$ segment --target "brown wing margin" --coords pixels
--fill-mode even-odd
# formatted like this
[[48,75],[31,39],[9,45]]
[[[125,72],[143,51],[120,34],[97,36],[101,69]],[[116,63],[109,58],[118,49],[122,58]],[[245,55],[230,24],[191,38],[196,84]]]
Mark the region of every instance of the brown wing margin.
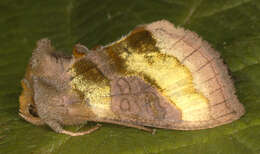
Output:
[[172,105],[170,103],[167,99],[160,95],[158,91],[147,83],[146,83],[140,78],[133,76],[129,77],[120,77],[115,79],[111,81],[111,88],[112,102],[111,107],[113,112],[123,121],[131,121],[135,123],[139,123],[150,126],[159,127],[168,125],[172,125],[172,123],[181,122],[181,112]]

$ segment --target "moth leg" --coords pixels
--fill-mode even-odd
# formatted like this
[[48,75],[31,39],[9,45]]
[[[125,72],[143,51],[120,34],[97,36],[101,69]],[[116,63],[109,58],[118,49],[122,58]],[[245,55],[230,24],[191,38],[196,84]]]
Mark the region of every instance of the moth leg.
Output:
[[156,129],[146,128],[148,127],[133,124],[125,123],[117,121],[109,120],[105,120],[100,122],[103,122],[115,124],[122,125],[123,126],[135,128],[145,131],[149,132],[153,134],[157,133],[156,132]]
[[129,127],[136,128],[141,130],[146,131],[154,135],[156,133],[156,129],[146,128],[148,127],[136,125],[132,124],[120,123],[120,125],[123,125]]
[[63,130],[61,133],[72,136],[79,136],[89,134],[95,131],[101,127],[103,125],[100,124],[98,124],[92,128],[89,129],[89,130],[81,132],[74,132]]
[[73,136],[79,136],[89,134],[93,132],[101,127],[101,124],[98,124],[94,127],[89,129],[89,130],[81,132],[74,132],[68,131],[63,129],[62,127],[57,121],[53,120],[45,120],[45,123],[51,127],[55,132],[68,135]]
[[40,118],[31,116],[27,116],[21,113],[18,114],[25,120],[35,125],[44,125],[44,123]]

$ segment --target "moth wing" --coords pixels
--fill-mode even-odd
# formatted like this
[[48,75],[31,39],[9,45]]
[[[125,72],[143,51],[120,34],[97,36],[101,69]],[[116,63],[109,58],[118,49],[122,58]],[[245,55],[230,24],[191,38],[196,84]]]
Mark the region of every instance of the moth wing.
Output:
[[121,77],[114,79],[111,83],[111,93],[112,99],[111,106],[112,112],[116,114],[122,121],[130,121],[134,123],[139,123],[143,125],[158,127],[162,125],[166,125],[168,123],[176,123],[181,121],[181,112],[163,96],[153,87],[148,83],[141,79],[137,77]]
[[[208,106],[206,110],[208,110],[208,118],[204,120],[189,120],[184,120],[184,117],[182,123],[176,125],[177,129],[196,129],[209,128],[224,124],[229,123],[240,118],[245,112],[243,105],[239,101],[235,93],[235,89],[231,77],[229,76],[227,68],[224,64],[218,52],[213,49],[208,43],[201,38],[195,33],[175,26],[166,20],[162,20],[148,25],[147,24],[145,29],[151,32],[155,40],[160,40],[155,44],[160,50],[163,53],[173,56],[177,58],[181,64],[188,68],[192,75],[194,87],[198,93],[203,94],[208,101]],[[190,112],[200,112],[206,109],[201,108],[197,108],[199,109],[190,110]]]
[[[112,103],[111,107],[113,112],[120,116],[121,119],[145,125],[173,129],[189,130],[209,128],[228,123],[240,118],[245,112],[243,106],[236,97],[234,87],[229,75],[226,67],[216,51],[212,49],[208,43],[204,41],[195,33],[181,28],[177,28],[168,21],[163,20],[138,27],[125,37],[103,48],[108,56],[109,64],[114,64],[113,69],[121,71],[121,77],[125,75],[135,76],[140,79],[131,80],[128,77],[113,81],[111,85]],[[150,77],[159,87],[152,83],[144,81],[140,83],[143,75]],[[138,90],[137,87],[145,87],[146,83],[150,83],[150,87],[148,91]],[[116,89],[121,81],[123,88]],[[164,111],[169,108],[172,110],[169,113]],[[154,103],[147,103],[149,99]],[[180,92],[175,92],[176,88]],[[172,111],[172,116],[168,115]],[[145,65],[144,61],[148,62]]]

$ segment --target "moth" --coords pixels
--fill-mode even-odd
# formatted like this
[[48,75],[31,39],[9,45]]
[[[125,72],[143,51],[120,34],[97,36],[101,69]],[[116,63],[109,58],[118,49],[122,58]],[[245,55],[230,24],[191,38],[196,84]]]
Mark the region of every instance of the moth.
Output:
[[56,51],[49,40],[45,38],[38,41],[27,68],[24,78],[21,82],[23,90],[19,98],[20,106],[20,116],[30,123],[37,125],[49,125],[55,132],[75,136],[88,134],[100,128],[100,124],[86,131],[80,132],[71,132],[63,129],[62,125],[72,125],[84,123],[88,121],[111,123],[141,129],[150,132],[154,131],[149,127],[182,130],[193,130],[210,128],[229,123],[240,118],[245,112],[244,108],[237,98],[232,80],[218,52],[211,48],[209,44],[203,40],[195,33],[173,25],[169,21],[161,20],[149,24],[137,26],[134,30],[119,40],[104,46],[90,49],[80,44],[75,45],[72,56],[68,56]]

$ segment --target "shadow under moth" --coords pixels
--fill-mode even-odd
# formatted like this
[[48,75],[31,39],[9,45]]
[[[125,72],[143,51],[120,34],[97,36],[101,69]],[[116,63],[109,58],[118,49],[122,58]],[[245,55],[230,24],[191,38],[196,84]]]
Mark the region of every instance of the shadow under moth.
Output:
[[76,44],[72,56],[66,56],[54,50],[49,39],[42,39],[37,42],[37,46],[33,53],[24,78],[21,82],[23,89],[20,99],[20,116],[30,123],[37,125],[48,124],[55,132],[75,136],[88,134],[98,129],[100,124],[84,132],[72,132],[64,130],[62,126],[80,124],[89,121],[111,123],[140,129],[152,132],[153,130],[147,127],[183,130],[193,130],[210,128],[229,123],[240,118],[245,112],[243,105],[237,99],[232,81],[224,64],[220,57],[219,53],[212,49],[208,43],[200,38],[196,33],[176,27],[165,19],[145,25],[138,26],[127,35],[115,42],[89,50],[86,46]]

